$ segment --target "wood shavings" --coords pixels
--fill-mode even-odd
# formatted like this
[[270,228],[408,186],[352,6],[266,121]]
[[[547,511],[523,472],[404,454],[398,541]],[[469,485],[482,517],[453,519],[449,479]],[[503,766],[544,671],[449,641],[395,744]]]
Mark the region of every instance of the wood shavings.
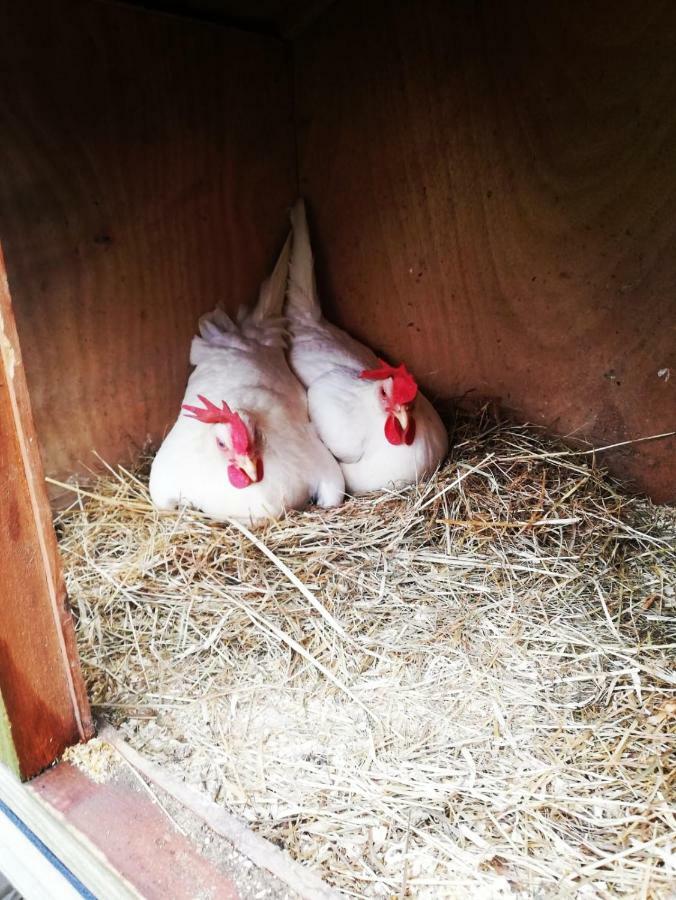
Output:
[[63,760],[75,766],[93,781],[100,784],[105,783],[115,776],[120,768],[122,761],[117,751],[108,743],[98,738],[93,738],[85,744],[77,744],[67,748],[63,755]]

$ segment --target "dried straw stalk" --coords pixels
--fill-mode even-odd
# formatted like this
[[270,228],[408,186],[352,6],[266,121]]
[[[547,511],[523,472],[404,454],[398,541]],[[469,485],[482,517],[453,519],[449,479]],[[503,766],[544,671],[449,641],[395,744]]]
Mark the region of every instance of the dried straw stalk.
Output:
[[339,510],[296,513],[256,531],[208,522],[200,514],[158,515],[149,504],[144,471],[110,470],[57,519],[85,672],[94,704],[121,728],[131,744],[250,822],[260,833],[285,847],[348,896],[485,897],[501,896],[666,897],[675,882],[674,793],[676,521],[675,512],[627,497],[594,464],[594,456],[567,452],[534,429],[473,419],[458,426],[451,461],[424,486],[351,501]]

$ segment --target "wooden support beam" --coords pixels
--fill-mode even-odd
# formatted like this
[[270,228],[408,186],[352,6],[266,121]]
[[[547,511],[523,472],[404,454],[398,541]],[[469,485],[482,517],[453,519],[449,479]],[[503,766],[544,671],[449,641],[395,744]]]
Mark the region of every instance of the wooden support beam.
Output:
[[30,777],[49,765],[67,745],[85,739],[94,732],[79,664],[40,459],[2,253],[0,249],[0,687],[22,776]]

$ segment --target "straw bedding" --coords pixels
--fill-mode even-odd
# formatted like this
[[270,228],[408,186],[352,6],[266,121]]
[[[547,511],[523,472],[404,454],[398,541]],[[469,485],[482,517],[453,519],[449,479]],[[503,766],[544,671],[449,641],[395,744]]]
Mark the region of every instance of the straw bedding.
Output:
[[674,511],[626,497],[594,464],[594,455],[568,452],[535,430],[475,417],[457,425],[450,461],[423,486],[350,501],[339,510],[295,513],[254,533],[233,524],[214,525],[195,512],[159,516],[148,503],[145,471],[115,470],[83,490],[57,523],[85,672],[94,706],[119,725],[132,745],[229,807],[349,896],[480,897],[666,897],[674,883],[674,793],[676,522]]

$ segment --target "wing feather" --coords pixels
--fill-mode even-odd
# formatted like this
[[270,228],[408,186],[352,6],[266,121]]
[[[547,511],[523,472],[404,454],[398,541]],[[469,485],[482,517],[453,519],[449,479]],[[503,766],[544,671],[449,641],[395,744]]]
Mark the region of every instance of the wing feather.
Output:
[[358,461],[363,454],[367,433],[367,423],[358,412],[363,408],[359,400],[360,385],[353,370],[341,367],[331,370],[315,380],[308,390],[308,407],[311,419],[321,439],[335,457],[342,463],[353,463]]

